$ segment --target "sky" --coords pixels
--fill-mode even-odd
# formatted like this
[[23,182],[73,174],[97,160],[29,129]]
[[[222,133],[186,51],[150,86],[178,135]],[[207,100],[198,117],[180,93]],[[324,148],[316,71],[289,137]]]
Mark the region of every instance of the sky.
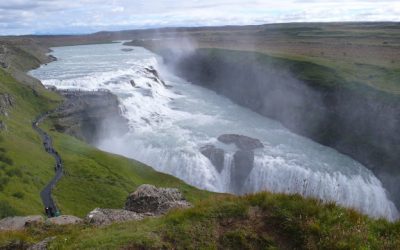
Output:
[[319,22],[342,21],[400,21],[400,0],[333,0],[236,0],[135,0],[0,0],[0,35],[43,34],[81,34],[107,30],[111,31],[118,30],[152,28],[164,27],[238,25],[290,22]]

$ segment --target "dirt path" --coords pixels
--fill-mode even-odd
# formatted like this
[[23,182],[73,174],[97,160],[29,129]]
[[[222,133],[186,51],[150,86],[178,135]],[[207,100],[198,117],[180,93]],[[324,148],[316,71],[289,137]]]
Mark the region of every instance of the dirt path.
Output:
[[40,193],[42,201],[46,209],[46,212],[49,217],[53,217],[58,209],[53,199],[51,194],[52,190],[56,184],[61,178],[63,175],[63,165],[62,160],[60,156],[57,151],[53,148],[52,141],[51,137],[39,127],[39,124],[44,121],[51,112],[47,112],[40,115],[33,121],[32,125],[34,130],[39,134],[42,139],[44,147],[47,153],[53,156],[55,160],[54,171],[55,169],[55,175]]

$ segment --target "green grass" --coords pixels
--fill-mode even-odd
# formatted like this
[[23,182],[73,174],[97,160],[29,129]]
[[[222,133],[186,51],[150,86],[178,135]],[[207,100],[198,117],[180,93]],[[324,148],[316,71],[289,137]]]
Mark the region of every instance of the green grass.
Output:
[[209,196],[210,193],[196,189],[169,175],[160,173],[141,163],[115,155],[105,153],[92,147],[87,145],[76,139],[53,131],[52,135],[54,139],[56,148],[64,160],[66,174],[57,186],[54,193],[57,201],[63,213],[71,213],[79,216],[83,216],[96,207],[115,208],[122,208],[128,194],[134,191],[139,185],[147,183],[162,187],[176,187],[183,191],[184,195],[190,200],[194,201],[203,199]]
[[400,242],[400,223],[390,223],[384,220],[377,220],[366,217],[353,210],[339,207],[331,203],[326,204],[314,199],[304,198],[298,195],[289,195],[265,193],[259,193],[242,197],[237,197],[228,195],[210,198],[197,203],[195,207],[187,210],[175,210],[160,218],[149,218],[142,221],[121,223],[103,227],[94,227],[89,225],[75,226],[62,228],[53,226],[33,229],[17,233],[0,233],[0,242],[36,242],[51,235],[58,236],[50,247],[56,249],[117,249],[121,248],[144,249],[398,249]]
[[0,70],[0,93],[7,93],[12,95],[15,100],[15,106],[11,108],[8,117],[4,116],[0,118],[7,125],[7,130],[1,131],[1,139],[0,144],[2,159],[0,171],[1,188],[0,197],[0,202],[5,207],[9,207],[8,211],[14,211],[14,213],[8,213],[2,214],[2,218],[8,214],[23,214],[38,213],[42,211],[42,206],[39,195],[40,190],[51,177],[53,173],[50,167],[53,163],[52,159],[48,154],[44,152],[42,144],[39,137],[31,127],[32,120],[40,113],[46,110],[54,108],[59,102],[60,98],[52,93],[46,93],[45,89],[38,86],[35,92],[30,87],[17,83],[6,71]]

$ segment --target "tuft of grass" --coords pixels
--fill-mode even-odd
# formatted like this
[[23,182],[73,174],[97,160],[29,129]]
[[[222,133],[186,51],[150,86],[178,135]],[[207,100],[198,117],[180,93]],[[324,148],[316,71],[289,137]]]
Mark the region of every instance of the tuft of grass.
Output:
[[2,200],[4,201],[0,201],[0,219],[7,217],[19,215],[20,213],[6,201]]

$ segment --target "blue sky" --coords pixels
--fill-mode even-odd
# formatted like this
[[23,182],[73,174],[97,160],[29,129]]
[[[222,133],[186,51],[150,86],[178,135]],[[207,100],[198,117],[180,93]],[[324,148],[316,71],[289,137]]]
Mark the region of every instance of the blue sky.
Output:
[[161,0],[157,1],[147,0],[0,0],[0,35],[21,34],[56,34],[89,33],[104,30],[136,29],[175,26],[201,26],[257,24],[283,22],[348,21],[400,21],[400,0],[363,0],[339,0],[335,1],[327,0],[247,0],[188,0],[184,1],[172,0]]

